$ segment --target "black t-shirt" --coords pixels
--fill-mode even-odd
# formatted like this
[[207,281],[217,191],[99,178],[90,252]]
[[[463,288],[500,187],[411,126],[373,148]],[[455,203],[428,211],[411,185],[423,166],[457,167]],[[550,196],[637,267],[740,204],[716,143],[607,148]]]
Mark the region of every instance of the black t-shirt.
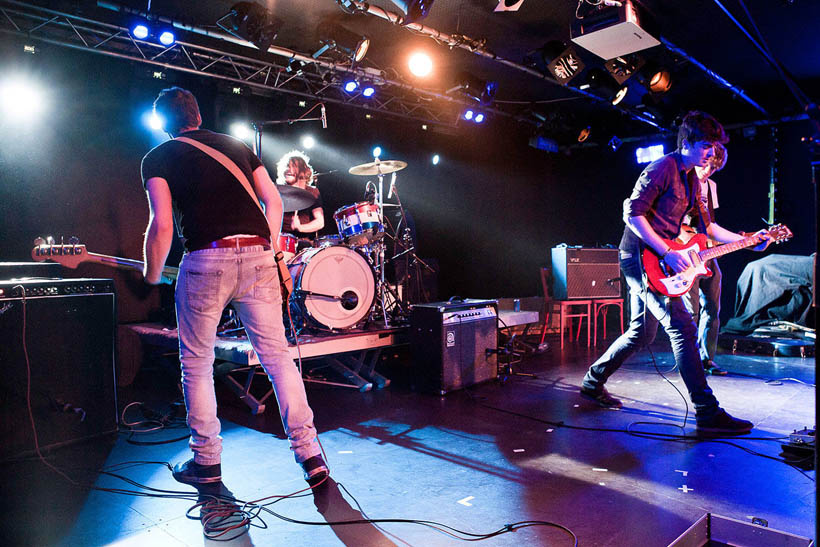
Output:
[[[174,216],[179,234],[183,239],[186,251],[196,250],[224,237],[239,234],[258,235],[270,239],[270,231],[265,217],[242,185],[229,171],[213,158],[191,145],[180,141],[170,140],[152,149],[142,160],[142,171],[143,187],[148,179],[159,176],[168,182],[173,202]],[[244,143],[230,136],[205,130],[187,131],[181,135],[201,142],[221,152],[237,164],[249,181],[253,180],[252,172],[263,164]]]
[[[305,189],[310,192],[314,197],[313,203],[306,207],[298,211],[300,223],[304,224],[313,220],[313,210],[317,208],[322,208],[323,206],[321,195],[318,189],[312,186],[309,186]],[[312,237],[316,235],[316,232],[303,232],[293,229],[293,222],[294,212],[286,212],[283,219],[282,232],[292,233],[299,237]]]

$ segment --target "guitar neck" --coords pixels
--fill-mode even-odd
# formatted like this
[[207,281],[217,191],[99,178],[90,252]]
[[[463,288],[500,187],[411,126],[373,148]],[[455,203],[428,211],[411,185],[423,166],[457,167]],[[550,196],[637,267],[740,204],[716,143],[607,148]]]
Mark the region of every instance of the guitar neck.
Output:
[[[121,269],[143,271],[144,262],[136,260],[89,252],[86,254],[89,261],[115,267]],[[163,266],[163,276],[172,279],[177,279],[179,273],[179,269],[174,267]]]
[[700,257],[704,261],[716,258],[735,251],[750,247],[755,246],[761,242],[760,236],[754,235],[734,242],[720,245],[710,248],[704,250],[699,253]]

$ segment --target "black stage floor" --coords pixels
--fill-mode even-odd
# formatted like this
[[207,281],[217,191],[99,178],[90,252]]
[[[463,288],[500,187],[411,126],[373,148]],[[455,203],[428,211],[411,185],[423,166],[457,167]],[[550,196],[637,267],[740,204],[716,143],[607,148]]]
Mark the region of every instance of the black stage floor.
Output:
[[[751,437],[723,441],[673,441],[629,435],[624,430],[679,434],[686,408],[683,398],[656,372],[648,352],[641,353],[612,378],[608,388],[626,402],[623,410],[602,410],[581,399],[576,390],[589,362],[607,347],[604,343],[593,349],[569,345],[562,354],[555,343],[544,353],[530,357],[516,370],[537,373],[536,379],[517,376],[440,397],[414,393],[408,388],[410,362],[400,360],[383,371],[395,381],[388,389],[366,392],[312,384],[307,389],[333,479],[314,493],[280,500],[276,498],[306,486],[290,453],[275,411],[254,417],[229,391],[220,392],[224,440],[223,487],[241,501],[260,500],[281,517],[262,511],[249,530],[229,542],[236,545],[453,545],[461,542],[443,531],[443,524],[473,534],[490,533],[520,520],[557,523],[573,531],[582,546],[666,546],[707,512],[749,522],[753,518],[765,519],[770,527],[808,538],[815,532],[814,471],[803,473],[779,461],[780,442],[771,440],[814,423],[814,359],[721,354],[719,363],[734,374],[708,379],[722,404],[732,413],[756,423]],[[185,517],[196,496],[172,497],[166,491],[193,493],[175,482],[163,463],[129,464],[125,462],[178,462],[190,457],[185,439],[162,445],[149,443],[184,436],[184,428],[137,436],[141,444],[128,443],[128,436],[58,449],[46,459],[76,481],[141,493],[137,496],[78,488],[34,459],[3,465],[3,545],[206,545],[201,522]],[[175,371],[144,367],[134,384],[120,392],[120,404],[143,400],[162,412],[176,395]],[[481,542],[490,545],[574,545],[570,534],[551,526],[528,526]],[[656,364],[679,390],[683,388],[665,344],[655,343]],[[415,519],[442,523],[442,530],[409,523],[339,525],[336,521],[364,519]],[[152,490],[95,471],[103,466]],[[688,436],[694,432],[690,413],[685,430]],[[795,378],[769,384],[761,378]]]

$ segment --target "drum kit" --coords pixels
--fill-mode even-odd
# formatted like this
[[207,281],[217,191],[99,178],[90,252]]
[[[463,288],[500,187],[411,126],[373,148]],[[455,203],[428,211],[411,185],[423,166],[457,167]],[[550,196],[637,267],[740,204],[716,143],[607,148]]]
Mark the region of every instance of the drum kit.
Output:
[[[377,183],[368,182],[367,187],[371,190],[372,200],[358,202],[340,208],[332,215],[339,233],[320,237],[313,242],[313,246],[297,252],[298,240],[293,234],[282,233],[279,238],[279,247],[285,254],[289,271],[293,280],[293,291],[289,299],[290,323],[297,334],[304,329],[323,331],[340,331],[352,329],[364,321],[382,322],[386,328],[407,318],[407,303],[402,301],[395,287],[390,285],[385,278],[387,263],[399,257],[416,259],[425,267],[430,268],[416,257],[408,237],[393,232],[384,215],[385,206],[397,206],[401,212],[400,225],[408,226],[395,185],[396,173],[407,166],[406,162],[394,160],[377,161],[350,167],[349,174],[360,176],[377,176]],[[315,198],[310,192],[293,186],[279,186],[285,212],[293,212],[310,206]],[[398,204],[385,204],[384,199],[384,175],[391,175],[389,195],[395,194]],[[387,241],[393,241],[397,255],[390,258],[385,257],[388,248]]]

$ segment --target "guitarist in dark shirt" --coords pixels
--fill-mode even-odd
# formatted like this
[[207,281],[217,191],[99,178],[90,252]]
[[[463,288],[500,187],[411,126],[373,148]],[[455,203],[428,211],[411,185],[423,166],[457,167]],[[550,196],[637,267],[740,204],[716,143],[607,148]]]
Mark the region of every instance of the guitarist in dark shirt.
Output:
[[165,130],[173,138],[150,151],[142,161],[142,176],[149,202],[149,221],[145,236],[145,280],[151,284],[160,283],[173,236],[175,222],[185,244],[175,295],[183,388],[193,457],[172,469],[175,480],[192,485],[220,482],[222,444],[213,377],[214,352],[218,322],[226,305],[233,304],[264,369],[274,387],[283,425],[296,461],[301,465],[305,478],[312,486],[328,476],[301,376],[290,354],[282,321],[282,296],[271,240],[277,241],[284,209],[279,193],[265,168],[248,147],[233,137],[200,129],[202,121],[196,98],[188,91],[175,87],[160,91],[153,108],[165,123]]
[[[604,386],[607,379],[634,353],[654,340],[659,323],[670,338],[677,366],[695,408],[697,431],[706,434],[744,434],[752,429],[752,422],[733,417],[720,407],[706,380],[697,345],[697,328],[691,315],[680,297],[665,297],[648,288],[640,252],[648,246],[675,272],[679,273],[693,266],[689,256],[668,246],[665,240],[671,240],[678,236],[684,216],[689,212],[698,218],[703,232],[719,242],[727,243],[744,239],[741,235],[727,230],[712,222],[701,204],[694,166],[705,167],[714,155],[716,144],[726,143],[728,139],[721,124],[710,115],[695,111],[684,116],[677,138],[678,149],[648,165],[635,184],[632,194],[624,203],[624,220],[626,225],[619,249],[620,267],[629,287],[631,310],[630,326],[587,371],[580,394],[604,407],[622,407],[621,401],[608,393]],[[763,250],[769,245],[768,235],[761,235],[762,243],[754,249]]]

